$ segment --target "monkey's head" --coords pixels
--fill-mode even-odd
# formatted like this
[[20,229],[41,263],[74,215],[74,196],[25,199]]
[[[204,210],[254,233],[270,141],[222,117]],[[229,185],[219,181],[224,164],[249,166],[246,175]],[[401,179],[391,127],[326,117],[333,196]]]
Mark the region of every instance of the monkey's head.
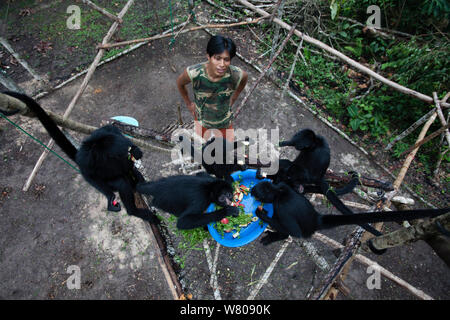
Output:
[[211,188],[211,202],[214,202],[222,206],[229,206],[232,204],[233,196],[233,189],[230,183],[227,182],[223,180],[217,179],[212,183]]
[[303,129],[298,132],[289,140],[280,142],[279,145],[281,147],[288,146],[292,146],[299,151],[313,147],[315,144],[316,136],[313,130],[309,129]]
[[278,190],[271,182],[267,181],[263,181],[255,185],[251,190],[251,195],[256,199],[254,200],[260,201],[264,203],[273,203],[275,200]]

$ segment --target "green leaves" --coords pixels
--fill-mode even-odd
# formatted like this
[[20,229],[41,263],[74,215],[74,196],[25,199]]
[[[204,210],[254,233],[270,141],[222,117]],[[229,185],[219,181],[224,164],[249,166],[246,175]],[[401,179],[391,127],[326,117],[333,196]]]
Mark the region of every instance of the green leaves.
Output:
[[374,112],[374,105],[370,103],[359,101],[357,105],[351,105],[347,108],[348,114],[350,118],[349,124],[353,131],[360,130],[364,132],[369,131],[373,136],[377,137],[386,133],[388,129],[387,122],[386,118],[384,118],[381,112]]
[[355,45],[354,47],[348,46],[346,46],[343,48],[351,52],[357,57],[359,58],[362,54],[363,50],[363,46],[362,42],[363,38],[356,38],[355,41]]
[[337,1],[336,0],[332,0],[331,5],[330,3],[331,16],[332,20],[334,20],[338,14],[339,9],[339,5]]

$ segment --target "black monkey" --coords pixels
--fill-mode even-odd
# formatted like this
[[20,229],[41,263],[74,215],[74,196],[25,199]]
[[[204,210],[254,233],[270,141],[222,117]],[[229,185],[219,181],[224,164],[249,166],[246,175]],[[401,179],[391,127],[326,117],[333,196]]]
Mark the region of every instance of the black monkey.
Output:
[[293,163],[293,162],[287,159],[279,159],[278,166],[278,170],[275,174],[271,175],[262,175],[261,172],[261,168],[258,168],[256,174],[256,178],[260,180],[267,178],[272,180],[272,182],[276,184],[281,182],[287,180],[287,172],[289,168]]
[[[284,182],[291,186],[295,190],[303,189],[303,193],[315,192],[324,194],[335,207],[342,213],[348,215],[354,213],[337,197],[352,191],[354,187],[358,184],[358,176],[355,172],[351,172],[352,176],[352,180],[344,187],[340,189],[331,190],[328,183],[324,178],[330,162],[330,148],[325,138],[320,135],[316,134],[310,129],[303,129],[296,133],[290,140],[286,141],[280,142],[280,147],[289,146],[294,146],[300,153],[292,162],[288,160],[280,160],[280,169],[277,174],[273,177],[274,183]],[[381,233],[370,225],[365,224],[360,226],[375,235],[381,235]]]
[[325,138],[319,135],[317,135],[310,129],[303,129],[298,132],[288,141],[283,141],[279,143],[280,147],[289,146],[295,147],[300,153],[286,171],[287,179],[289,184],[316,184],[323,180],[330,163],[330,148]]
[[[305,192],[315,192],[319,191],[326,196],[331,203],[343,214],[350,215],[354,213],[337,197],[352,191],[359,181],[358,175],[354,172],[350,172],[352,179],[344,188],[334,190],[330,189],[329,184],[324,178],[330,162],[330,149],[326,140],[323,136],[316,134],[312,129],[303,129],[298,132],[288,141],[284,141],[280,143],[280,147],[291,146],[295,147],[300,153],[287,170],[283,180],[296,189],[300,186],[304,186]],[[361,225],[361,227],[377,236],[382,235],[379,231],[367,224]],[[308,186],[307,184],[313,184]]]
[[[144,194],[148,194],[153,196],[152,205],[178,217],[177,226],[178,229],[190,229],[204,226],[211,222],[218,221],[227,216],[238,216],[239,210],[235,207],[231,207],[233,192],[231,184],[226,181],[212,177],[203,172],[195,176],[184,175],[172,176],[152,182],[140,183],[137,186],[137,191]],[[211,213],[205,213],[205,211],[212,202],[224,207]]]
[[[290,184],[295,190],[299,190],[300,193],[323,193],[323,188],[316,184],[300,184],[300,179],[291,179],[288,173],[288,171],[295,163],[287,159],[279,159],[279,167],[277,173],[272,175],[261,175],[261,168],[257,169],[256,177],[260,180],[266,178],[271,179],[274,184],[277,184],[281,182],[285,182]],[[338,196],[343,195],[351,192],[359,183],[359,174],[354,171],[349,171],[348,173],[351,177],[351,179],[344,187],[331,190]]]
[[[238,163],[237,155],[236,152],[239,147],[248,143],[248,141],[239,141],[231,142],[221,137],[212,137],[202,146],[201,155],[197,155],[199,151],[196,151],[193,142],[190,143],[189,148],[191,157],[196,158],[200,157],[202,166],[208,174],[213,174],[218,178],[223,179],[231,183],[234,181],[230,174],[236,171],[246,171],[247,165]],[[216,155],[216,150],[221,150],[221,156],[218,162],[208,163],[205,159],[205,155],[209,155],[214,159],[219,158],[219,154]],[[185,137],[181,136],[178,139],[183,142]],[[233,161],[227,162],[227,157]],[[182,150],[185,150],[184,145]]]
[[18,99],[25,103],[31,111],[33,111],[50,135],[61,148],[72,160],[76,162],[85,180],[108,198],[108,211],[121,211],[121,205],[115,201],[114,191],[118,191],[128,214],[136,216],[148,221],[159,222],[148,209],[140,209],[136,207],[134,200],[134,191],[137,183],[145,180],[139,172],[134,166],[134,159],[139,160],[142,156],[142,151],[128,139],[122,135],[119,129],[111,125],[104,126],[96,130],[82,142],[80,149],[77,150],[75,146],[66,138],[56,124],[40,106],[36,101],[26,95],[14,92],[3,92],[3,93]]
[[[296,133],[290,140],[280,142],[280,147],[288,146],[292,146],[301,152],[294,161],[283,159],[279,159],[279,169],[277,174],[265,176],[270,179],[276,184],[280,182],[285,182],[295,188],[300,186],[304,189],[303,193],[321,193],[321,188],[317,188],[318,183],[322,181],[330,162],[330,149],[327,142],[324,137],[317,135],[310,129],[303,129]],[[351,192],[358,183],[358,176],[356,172],[351,171],[352,179],[345,187],[333,190],[336,195],[342,195]],[[264,178],[261,174],[259,168],[256,176],[260,179]]]
[[260,240],[265,245],[287,238],[289,235],[300,238],[308,238],[315,232],[319,230],[332,228],[343,225],[382,222],[411,220],[428,217],[434,217],[450,211],[450,208],[438,209],[411,210],[403,211],[379,212],[358,213],[350,215],[324,215],[317,212],[305,196],[296,192],[289,186],[283,182],[277,185],[272,184],[268,181],[264,181],[259,183],[251,189],[251,193],[254,198],[265,203],[273,203],[274,211],[273,217],[269,218],[264,208],[257,208],[255,214],[265,222],[269,223],[277,232],[270,233]]

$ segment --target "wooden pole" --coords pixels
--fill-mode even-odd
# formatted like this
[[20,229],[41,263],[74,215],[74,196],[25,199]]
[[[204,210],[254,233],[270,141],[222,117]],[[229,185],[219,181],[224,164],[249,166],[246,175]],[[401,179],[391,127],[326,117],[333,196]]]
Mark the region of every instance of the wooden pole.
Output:
[[395,138],[386,146],[384,150],[387,151],[391,149],[397,142],[403,139],[411,133],[417,128],[421,125],[426,122],[435,111],[436,110],[432,109],[419,119],[407,129],[400,134]]
[[[295,54],[293,63],[292,63],[290,72],[283,88],[280,100],[283,100],[285,93],[288,87],[294,73],[296,64],[297,62],[298,56],[301,55],[302,43],[303,45],[303,39],[302,39],[297,47],[296,54]],[[306,65],[306,61],[304,59],[304,61]]]
[[98,11],[104,15],[120,24],[122,24],[124,20],[112,14],[103,8],[100,7],[88,0],[82,0],[83,2],[84,3],[90,7]]
[[[413,159],[414,159],[417,152],[419,148],[416,148],[410,152],[405,161],[396,179],[393,184],[395,190],[396,192],[399,188]],[[420,142],[425,136],[432,123],[434,122],[437,116],[437,113],[433,113],[433,114],[428,120],[423,127],[416,141],[416,143]]]
[[[105,52],[105,49],[100,49],[97,54],[86,75],[79,89],[73,98],[65,112],[63,117],[64,121],[68,117],[76,103],[84,91],[96,68],[99,63]],[[29,188],[34,178],[42,164],[49,152],[49,149],[44,149],[46,150],[42,153],[33,170],[26,182],[23,188],[23,191],[27,191]],[[110,40],[112,36],[119,26],[119,22],[114,22],[107,34],[101,43],[106,44]],[[129,0],[117,17],[121,18],[123,17],[131,5],[133,4],[134,0]],[[55,144],[52,138],[47,144],[50,149]]]
[[11,91],[15,91],[17,92],[24,93],[24,91],[9,77],[1,72],[0,73],[0,84],[1,84],[6,88]]
[[[160,251],[156,251],[157,257],[162,270],[165,277],[170,291],[174,299],[179,299],[183,294],[182,287],[176,274],[173,268],[172,263],[168,254],[166,246],[164,242],[163,237],[156,224],[143,221],[147,230],[153,237]],[[135,202],[137,208],[142,208],[151,210],[146,202],[143,197],[139,193],[135,193]]]
[[[270,17],[270,23],[272,23],[275,16],[279,19],[282,20],[283,11],[284,5],[286,0],[279,0],[275,8]],[[275,27],[274,38],[273,36],[271,51],[270,59],[272,59],[276,51],[275,50],[276,47],[279,42],[280,30],[280,25],[276,24]]]

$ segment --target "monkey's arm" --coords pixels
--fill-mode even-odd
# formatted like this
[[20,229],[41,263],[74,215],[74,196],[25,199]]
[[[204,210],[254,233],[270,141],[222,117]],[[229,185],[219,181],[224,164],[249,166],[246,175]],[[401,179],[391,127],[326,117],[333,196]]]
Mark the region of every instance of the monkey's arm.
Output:
[[259,217],[259,218],[265,222],[266,222],[278,232],[270,232],[264,237],[259,241],[264,245],[267,245],[271,243],[285,239],[290,235],[284,231],[284,228],[279,224],[277,220],[271,218],[267,216],[267,212],[263,207],[261,211],[259,206],[254,213]]
[[[359,174],[353,171],[351,171],[347,174],[351,174],[352,178],[344,187],[337,189],[333,190],[336,195],[339,196],[352,192],[352,191],[359,183]],[[323,193],[322,191],[322,187],[314,184],[315,185],[302,185],[296,186],[295,191],[296,191],[303,194],[308,193]],[[301,189],[303,186],[303,190]]]
[[197,208],[187,210],[180,215],[177,222],[177,229],[191,229],[204,226],[212,222],[218,221],[228,216],[238,216],[239,212],[238,208],[229,206],[210,213],[198,213],[199,210],[196,210]]
[[107,210],[110,211],[117,212],[121,210],[121,207],[119,203],[115,201],[115,196],[112,188],[105,182],[101,180],[91,178],[91,177],[87,175],[83,175],[86,181],[99,191],[106,196],[107,200]]
[[347,173],[352,176],[352,178],[348,184],[341,188],[337,189],[334,190],[334,191],[338,197],[339,196],[352,192],[352,191],[359,183],[359,175],[358,173],[354,171],[351,171]]
[[263,207],[261,211],[259,206],[254,213],[262,220],[267,223],[276,230],[280,232],[285,232],[285,228],[281,226],[277,219],[272,218],[268,217],[268,213]]
[[112,184],[119,192],[120,197],[126,209],[128,214],[138,217],[144,220],[156,224],[160,223],[156,217],[153,212],[148,209],[137,208],[135,203],[134,190],[131,184],[127,180],[123,178],[118,179],[113,181]]

